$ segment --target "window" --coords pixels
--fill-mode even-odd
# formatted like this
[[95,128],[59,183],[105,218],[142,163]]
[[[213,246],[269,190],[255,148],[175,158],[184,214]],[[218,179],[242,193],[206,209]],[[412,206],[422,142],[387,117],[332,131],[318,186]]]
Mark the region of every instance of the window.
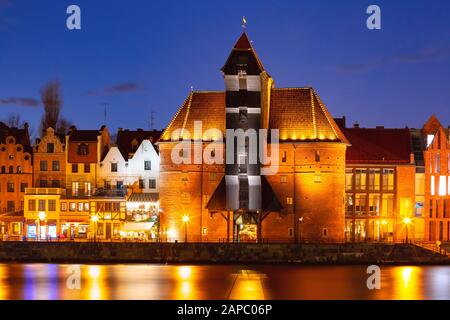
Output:
[[7,201],[7,212],[14,212],[15,210],[15,202],[13,201]]
[[76,210],[76,204],[75,202],[71,202],[69,206],[69,210],[72,212],[75,212]]
[[7,185],[7,192],[11,192],[10,193],[14,192],[14,183],[10,182],[8,182]]
[[47,143],[47,153],[54,153],[55,148],[54,143]]
[[327,228],[323,228],[323,236],[324,238],[328,237],[328,229]]
[[151,189],[155,189],[156,187],[156,179],[150,179],[149,182],[149,188]]
[[118,170],[118,164],[116,163],[111,163],[111,172],[117,172]]
[[78,164],[72,164],[72,173],[78,173]]
[[144,161],[144,170],[148,171],[151,170],[151,161]]
[[104,186],[106,190],[110,190],[111,188],[111,182],[107,180],[105,180],[104,185]]
[[72,182],[72,193],[74,196],[78,196],[79,188],[79,183],[77,182]]
[[61,184],[59,180],[52,180],[52,188],[60,188]]
[[369,190],[377,191],[380,190],[380,184],[381,170],[379,169],[369,169],[368,182],[368,186]]
[[287,176],[285,175],[281,175],[280,178],[280,183],[287,183]]
[[61,202],[60,207],[61,207],[61,211],[67,211],[67,202]]
[[292,205],[293,203],[293,198],[291,197],[287,197],[286,200],[287,205]]
[[41,179],[39,182],[40,187],[43,188],[47,188],[47,180]]
[[353,196],[351,195],[346,195],[345,200],[346,198],[346,213],[351,215],[352,213],[353,215],[354,205]]
[[87,156],[89,153],[89,149],[87,144],[83,143],[81,144],[79,144],[77,150],[77,154],[81,156]]
[[284,164],[287,160],[287,152],[285,151],[283,151],[282,157],[282,161]]
[[52,161],[52,171],[60,171],[60,161],[56,160]]
[[242,123],[247,123],[248,119],[248,112],[247,108],[239,108],[239,121]]
[[441,169],[440,171],[441,168],[440,167],[440,155],[439,153],[435,155],[435,173],[440,173]]
[[40,170],[41,172],[45,172],[48,171],[48,165],[47,161],[43,160],[41,160],[40,163]]
[[394,189],[394,169],[383,169],[382,172],[382,178],[383,190],[388,191],[393,191]]
[[380,212],[380,195],[376,194],[370,194],[369,197],[369,214],[372,216],[379,216]]
[[78,205],[78,210],[79,212],[83,212],[84,210],[84,204],[81,202],[79,202]]
[[383,194],[382,199],[382,216],[393,216],[394,212],[394,195],[390,194]]
[[90,208],[90,204],[87,202],[85,202],[84,205],[84,210],[87,212],[89,212]]
[[117,181],[116,184],[116,188],[119,190],[123,189],[124,184],[123,181]]
[[90,173],[90,164],[84,164],[84,173]]
[[10,166],[9,169],[9,173],[12,174],[14,173],[14,169],[13,166]]
[[38,211],[45,211],[46,209],[46,201],[44,200],[38,200]]
[[21,166],[17,166],[17,173],[20,174],[22,173],[22,167]]
[[202,229],[202,233],[203,235],[207,235],[207,228],[205,227],[203,228]]
[[356,194],[355,197],[355,211],[357,215],[365,215],[366,213],[366,194]]
[[84,194],[90,196],[91,194],[91,183],[89,182],[85,182],[84,185]]
[[431,176],[430,186],[431,188],[431,195],[434,196],[435,194],[435,187],[436,185],[435,180],[435,176]]
[[316,162],[320,162],[321,158],[320,155],[320,151],[316,151],[315,154],[315,160]]
[[288,228],[288,235],[289,237],[293,237],[294,235],[294,229],[292,228]]
[[315,174],[314,177],[314,183],[321,183],[322,181],[322,175],[320,174]]
[[345,178],[346,188],[347,191],[353,190],[353,179],[354,175],[353,173],[353,169],[346,169],[346,174]]
[[365,169],[356,169],[355,172],[355,189],[358,190],[366,190],[366,176],[367,170]]
[[145,189],[145,181],[143,179],[139,179],[139,188],[141,189]]
[[29,199],[28,202],[28,210],[31,211],[36,211],[36,200],[34,199]]
[[209,175],[209,181],[213,182],[216,181],[216,174],[215,172],[211,172]]
[[28,183],[21,183],[20,186],[20,192],[23,193],[25,192],[26,188],[28,188]]
[[50,200],[48,200],[48,211],[56,211],[56,200],[52,199]]

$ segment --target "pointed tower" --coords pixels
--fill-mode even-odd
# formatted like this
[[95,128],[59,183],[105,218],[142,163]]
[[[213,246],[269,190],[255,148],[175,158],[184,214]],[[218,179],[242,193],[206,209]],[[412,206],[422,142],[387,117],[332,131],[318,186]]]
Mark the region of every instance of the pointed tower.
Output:
[[235,133],[234,137],[227,136],[227,146],[231,143],[230,139],[234,139],[233,164],[227,164],[225,173],[226,187],[226,196],[227,208],[235,213],[235,228],[239,228],[243,223],[257,225],[256,215],[261,209],[261,184],[260,165],[258,157],[259,142],[257,135],[261,126],[261,112],[262,108],[261,97],[261,91],[262,81],[261,76],[264,72],[264,68],[253,48],[245,31],[234,46],[222,70],[224,75],[226,91],[226,129],[232,129]]

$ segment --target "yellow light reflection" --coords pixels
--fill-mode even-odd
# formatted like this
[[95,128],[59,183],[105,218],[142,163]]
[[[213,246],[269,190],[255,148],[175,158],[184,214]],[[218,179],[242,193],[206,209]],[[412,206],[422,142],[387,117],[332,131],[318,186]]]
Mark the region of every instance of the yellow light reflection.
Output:
[[6,267],[2,266],[0,266],[0,301],[7,300],[8,298],[7,299],[8,292],[7,287],[5,283],[5,279],[7,279],[8,275],[7,276],[7,271]]
[[198,294],[195,287],[193,278],[192,273],[192,266],[180,266],[176,268],[176,272],[178,284],[175,290],[175,300],[193,300],[198,299]]
[[108,299],[107,294],[108,289],[104,281],[104,275],[103,268],[105,267],[99,266],[92,266],[87,266],[87,276],[88,274],[87,281],[87,289],[86,293],[87,295],[87,299],[92,300],[104,300]]
[[258,274],[250,270],[243,270],[238,274],[236,276],[235,283],[231,291],[229,299],[234,300],[262,300],[266,299],[262,283],[262,281],[265,277],[264,275]]
[[394,293],[397,300],[415,300],[422,299],[421,286],[421,268],[417,267],[397,267],[394,271],[394,277],[395,281],[394,288]]

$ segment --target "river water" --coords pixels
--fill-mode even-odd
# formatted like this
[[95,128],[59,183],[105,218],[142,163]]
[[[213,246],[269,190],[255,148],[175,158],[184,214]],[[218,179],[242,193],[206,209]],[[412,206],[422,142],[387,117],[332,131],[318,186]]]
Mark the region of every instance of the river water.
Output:
[[381,267],[381,290],[369,290],[367,286],[367,266],[304,266],[270,265],[152,265],[143,264],[123,265],[78,265],[56,264],[0,264],[0,299],[53,300],[92,299],[96,300],[111,299],[127,300],[134,299],[256,299],[450,299],[450,266],[391,266]]

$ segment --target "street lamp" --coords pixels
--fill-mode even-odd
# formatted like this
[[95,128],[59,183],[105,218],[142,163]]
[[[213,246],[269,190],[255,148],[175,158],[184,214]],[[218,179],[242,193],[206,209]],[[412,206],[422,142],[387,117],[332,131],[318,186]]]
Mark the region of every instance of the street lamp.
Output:
[[184,215],[186,216],[183,216],[182,221],[184,222],[185,230],[185,243],[187,243],[187,224],[189,223],[190,217],[188,215]]
[[410,242],[408,240],[408,236],[409,226],[411,223],[412,222],[410,218],[409,217],[405,217],[403,220],[404,225],[405,223],[406,229],[406,243]]
[[95,215],[91,217],[91,220],[94,224],[94,242],[96,242],[97,227],[98,217],[99,216]]

